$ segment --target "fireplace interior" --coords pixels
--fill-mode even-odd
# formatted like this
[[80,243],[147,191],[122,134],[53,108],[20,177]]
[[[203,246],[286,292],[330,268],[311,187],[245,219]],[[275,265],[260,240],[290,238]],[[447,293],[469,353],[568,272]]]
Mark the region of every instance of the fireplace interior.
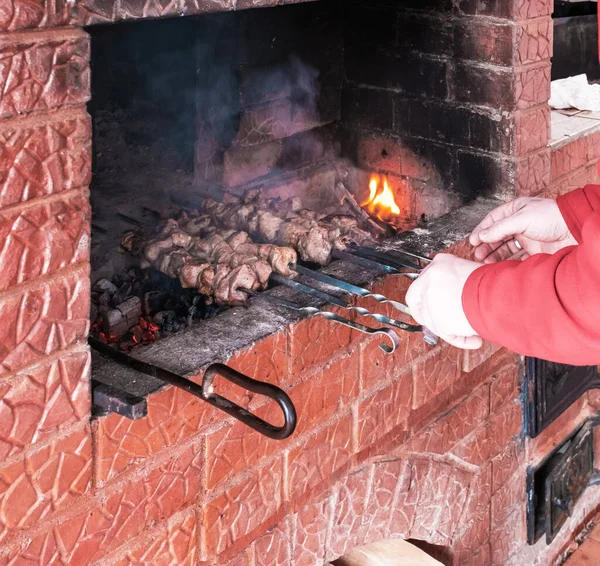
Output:
[[[222,202],[254,193],[261,199],[276,199],[335,220],[340,214],[355,218],[362,235],[349,237],[355,243],[373,245],[414,227],[420,227],[478,197],[502,194],[511,178],[510,167],[492,153],[508,149],[509,137],[500,134],[507,125],[501,111],[462,101],[473,86],[456,65],[440,56],[451,33],[439,18],[440,30],[431,28],[431,19],[381,6],[374,8],[365,3],[329,1],[184,18],[90,27],[92,55],[93,180],[91,190],[93,216],[92,229],[93,334],[105,341],[122,340],[123,349],[131,350],[189,326],[249,297],[206,298],[199,287],[177,279],[177,269],[164,267],[166,253],[146,264],[120,245],[123,234],[136,232],[144,243],[156,235],[156,227],[185,210],[201,210],[207,200]],[[330,259],[315,261],[319,254],[306,252],[300,259],[325,266]],[[256,243],[278,243],[261,231],[251,235]],[[242,228],[228,224],[222,212],[219,228]]]

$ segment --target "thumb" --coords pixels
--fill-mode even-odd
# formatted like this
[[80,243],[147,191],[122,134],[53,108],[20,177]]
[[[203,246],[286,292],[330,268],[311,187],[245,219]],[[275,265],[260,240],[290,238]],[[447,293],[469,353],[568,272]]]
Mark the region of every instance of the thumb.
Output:
[[483,344],[483,340],[478,336],[449,336],[451,335],[442,338],[451,345],[458,348],[468,350],[475,350],[480,348]]
[[500,220],[491,225],[489,228],[484,229],[479,232],[479,237],[482,243],[494,243],[501,242],[510,237],[522,233],[525,228],[522,218],[518,214],[516,214]]

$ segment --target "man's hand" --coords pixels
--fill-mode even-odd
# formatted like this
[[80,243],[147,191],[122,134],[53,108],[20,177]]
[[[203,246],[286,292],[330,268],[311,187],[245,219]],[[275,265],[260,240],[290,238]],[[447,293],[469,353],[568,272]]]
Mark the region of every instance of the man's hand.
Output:
[[413,317],[418,323],[426,327],[441,338],[452,345],[464,349],[478,349],[482,344],[482,340],[476,333],[469,323],[464,312],[462,304],[462,294],[464,286],[468,278],[481,264],[463,259],[447,254],[439,254],[433,260],[421,273],[417,280],[410,287],[406,296],[406,301]]
[[488,264],[508,259],[520,251],[515,243],[515,239],[524,251],[520,258],[523,260],[537,253],[553,253],[565,247],[578,244],[570,232],[555,201],[551,199],[523,197],[502,205],[490,212],[474,230],[470,237],[470,243],[475,247],[474,258]]

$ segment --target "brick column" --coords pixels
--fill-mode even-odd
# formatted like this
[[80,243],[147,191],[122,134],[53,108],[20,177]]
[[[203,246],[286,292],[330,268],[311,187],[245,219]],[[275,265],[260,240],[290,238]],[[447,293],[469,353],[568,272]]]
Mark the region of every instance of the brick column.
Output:
[[76,503],[91,487],[91,437],[88,418],[90,410],[90,357],[86,341],[89,324],[89,268],[90,214],[88,194],[91,157],[91,124],[84,105],[89,97],[89,44],[87,35],[80,30],[66,28],[23,30],[65,23],[67,16],[53,3],[16,1],[0,17],[0,197],[0,391],[0,547],[13,553],[34,528],[49,522]]

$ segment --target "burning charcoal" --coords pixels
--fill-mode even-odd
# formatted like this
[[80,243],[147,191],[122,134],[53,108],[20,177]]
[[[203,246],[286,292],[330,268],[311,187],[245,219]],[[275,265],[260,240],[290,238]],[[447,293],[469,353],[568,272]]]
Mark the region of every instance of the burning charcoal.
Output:
[[128,329],[137,324],[142,314],[142,309],[141,300],[137,297],[133,296],[135,297],[131,297],[122,303],[117,306],[117,310],[118,310],[122,313],[126,320],[127,326]]
[[106,293],[108,294],[110,299],[118,291],[117,286],[115,285],[107,279],[104,278],[97,281],[93,286],[92,290],[101,294]]
[[129,269],[123,270],[113,278],[115,284],[119,287],[126,283],[131,283],[137,278],[141,276],[139,272],[138,273],[134,267]]
[[131,294],[131,290],[132,286],[130,283],[123,283],[113,297],[111,303],[113,307],[117,308],[119,304],[123,303],[128,299]]
[[94,303],[92,302],[90,306],[90,320],[94,322],[97,318],[99,314],[99,310],[98,306]]
[[119,309],[111,309],[103,315],[102,323],[105,333],[111,338],[116,338],[126,333],[129,328],[126,318]]
[[167,326],[171,326],[176,317],[175,311],[170,310],[166,311],[162,311],[158,313],[152,317],[153,322],[166,329]]
[[103,293],[96,294],[93,297],[93,301],[98,305],[108,305],[111,301],[111,295],[107,292],[101,292]]
[[143,294],[143,311],[145,315],[150,315],[164,309],[166,303],[169,298],[167,294],[161,291],[150,291]]

